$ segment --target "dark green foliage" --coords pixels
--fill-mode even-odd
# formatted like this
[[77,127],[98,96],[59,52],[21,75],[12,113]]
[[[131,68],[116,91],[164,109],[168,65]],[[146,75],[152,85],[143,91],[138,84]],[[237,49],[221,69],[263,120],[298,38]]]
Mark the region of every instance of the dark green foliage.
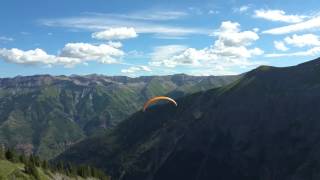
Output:
[[78,175],[77,172],[77,168],[70,163],[69,162],[66,166],[66,169],[70,177],[71,176],[77,176]]
[[[15,150],[9,149],[8,148],[5,152],[3,147],[3,159],[0,159],[1,160],[8,160],[14,163],[23,163],[24,165],[24,170],[23,172],[30,175],[34,177],[34,179],[40,180],[41,179],[40,174],[38,169],[42,169],[43,172],[48,173],[53,172],[65,175],[77,179],[79,175],[80,176],[84,178],[88,178],[92,177],[96,178],[100,180],[109,180],[109,176],[105,175],[106,174],[102,171],[93,167],[87,165],[75,166],[69,163],[64,163],[63,161],[59,161],[58,163],[50,165],[48,161],[46,160],[42,160],[37,156],[32,155],[28,156],[27,156],[23,154],[18,154]],[[18,170],[16,174],[19,174]],[[0,175],[0,180],[1,178],[1,173]]]
[[29,161],[30,163],[35,165],[36,167],[40,167],[41,165],[41,161],[39,157],[34,155],[30,155],[29,157]]
[[5,155],[6,159],[12,162],[18,162],[19,161],[19,157],[16,152],[12,149],[7,149],[5,153]]
[[29,161],[25,155],[24,154],[20,154],[22,155],[19,155],[19,162],[26,164],[30,162]]
[[109,176],[105,175],[106,174],[102,171],[96,168],[92,167],[88,165],[83,165],[77,166],[70,163],[65,163],[62,161],[58,161],[60,162],[55,163],[51,169],[55,172],[61,173],[62,174],[66,174],[67,176],[74,177],[79,176],[85,178],[94,177],[103,180],[109,180]]
[[26,164],[25,165],[25,173],[32,175],[35,179],[40,180],[40,176],[38,171],[35,165],[33,165],[35,164],[30,162]]
[[1,146],[0,144],[0,160],[7,158],[5,156],[5,150],[4,146]]
[[58,163],[56,167],[56,170],[61,173],[65,173],[64,163],[61,161],[59,162]]
[[84,177],[84,178],[91,177],[91,167],[86,165],[82,165],[80,166],[79,166],[77,171],[79,176]]
[[49,169],[49,164],[47,160],[43,160],[41,164],[41,167],[46,170]]
[[77,164],[84,163],[89,163],[103,169],[116,179],[127,180],[160,180],[167,179],[200,180],[210,180],[214,179],[225,180],[248,180],[269,179],[290,180],[294,179],[305,180],[320,179],[320,59],[286,68],[279,68],[263,66],[247,73],[239,80],[227,86],[220,88],[198,93],[178,99],[178,108],[168,105],[161,105],[153,107],[144,113],[138,112],[118,125],[114,130],[105,135],[84,140],[64,153],[56,159],[70,161]]

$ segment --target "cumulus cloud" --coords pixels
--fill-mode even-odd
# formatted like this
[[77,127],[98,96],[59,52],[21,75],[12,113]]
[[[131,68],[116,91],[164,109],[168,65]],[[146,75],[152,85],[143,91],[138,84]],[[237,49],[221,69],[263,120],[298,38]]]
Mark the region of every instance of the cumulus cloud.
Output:
[[226,68],[234,66],[250,66],[255,64],[249,61],[249,59],[254,56],[260,55],[264,53],[262,50],[256,47],[254,48],[249,48],[252,44],[254,42],[260,38],[254,31],[240,31],[240,24],[235,22],[226,21],[222,23],[219,29],[213,34],[217,39],[212,46],[201,49],[189,48],[185,46],[181,45],[177,45],[163,46],[155,48],[151,56],[151,60],[150,65],[155,66],[163,66],[172,68],[177,66],[206,67],[211,67],[212,70],[218,67],[226,71]]
[[174,67],[176,66],[176,62],[170,60],[170,58],[176,55],[181,53],[189,47],[182,45],[166,45],[164,46],[159,46],[154,48],[154,52],[152,53],[151,54],[151,60],[150,64],[154,66],[160,66],[162,65],[168,67]]
[[286,26],[284,26],[267,30],[263,31],[263,33],[267,34],[271,34],[276,35],[292,33],[297,32],[311,30],[316,30],[320,28],[320,16],[319,16],[312,18],[308,20],[298,23]]
[[281,41],[274,41],[274,45],[276,49],[281,51],[285,51],[289,50],[289,48],[285,46],[287,45],[283,44],[285,43]]
[[96,60],[102,63],[110,64],[111,63],[115,63],[116,61],[115,57],[120,57],[124,55],[124,52],[114,47],[107,44],[94,45],[87,43],[69,43],[65,45],[65,46],[61,51],[60,56],[64,57],[79,58],[77,59],[88,60]]
[[296,52],[290,53],[278,53],[266,54],[265,57],[275,58],[276,57],[294,57],[311,56],[316,56],[320,54],[320,47],[314,47],[310,49],[309,50]]
[[12,62],[20,64],[21,63],[31,64],[38,63],[42,61],[49,64],[52,63],[53,63],[54,57],[55,56],[49,55],[44,51],[42,49],[38,49],[38,48],[34,50],[23,51],[15,48],[12,49],[0,49],[0,57],[4,59],[9,62]]
[[287,44],[292,45],[296,47],[314,46],[320,46],[320,40],[319,36],[313,34],[309,34],[297,35],[295,34],[290,37],[286,37],[284,40]]
[[97,44],[83,43],[82,42],[76,43],[68,43],[61,49],[57,55],[52,55],[39,48],[25,51],[16,48],[8,49],[4,48],[0,48],[0,59],[10,63],[23,64],[40,64],[52,66],[53,65],[62,65],[66,67],[72,67],[78,64],[87,64],[88,61],[96,61],[100,63],[109,64],[116,63],[120,63],[119,61],[125,54],[121,49],[122,43],[118,41],[110,41],[113,39],[119,39],[132,38],[137,35],[133,28],[120,28],[116,29],[110,29],[106,31],[100,32],[92,35],[97,38],[110,40],[106,43],[95,45]]
[[35,65],[33,64],[56,65],[62,65],[66,67],[72,67],[77,64],[85,63],[89,61],[96,61],[107,64],[113,63],[117,63],[117,59],[124,55],[123,51],[107,44],[94,45],[86,43],[69,43],[65,45],[65,46],[58,55],[51,55],[41,49],[37,48],[38,49],[24,51],[16,48],[10,49],[5,49],[7,48],[0,49],[0,58],[10,63],[22,64]]
[[215,42],[218,46],[223,45],[228,47],[229,46],[246,46],[251,45],[251,43],[259,39],[259,37],[256,32],[252,31],[244,31],[240,32],[240,24],[235,22],[225,21],[226,22],[222,22],[222,23],[219,30],[214,33],[214,35],[218,37],[218,41]]
[[23,64],[33,65],[34,64],[44,64],[49,65],[58,64],[62,64],[66,66],[69,66],[80,63],[81,61],[80,59],[69,57],[59,57],[52,55],[47,54],[44,50],[37,48],[38,49],[24,51],[19,49],[14,48],[12,49],[7,49],[3,48],[5,49],[0,49],[0,58],[10,63]]
[[123,73],[132,74],[143,71],[146,72],[151,72],[152,70],[151,71],[150,67],[142,65],[140,66],[132,66],[126,69],[122,69],[121,72]]
[[119,28],[111,28],[107,30],[93,33],[92,35],[92,39],[93,38],[101,40],[118,40],[134,38],[138,36],[134,28],[130,27],[132,28],[125,27],[121,27]]
[[298,15],[290,15],[286,14],[286,12],[282,10],[269,10],[261,9],[259,10],[255,10],[255,14],[254,17],[260,18],[272,21],[277,21],[289,23],[298,23],[303,21],[308,16]]
[[283,41],[274,41],[276,49],[284,51],[290,49],[286,47],[286,45],[290,45],[291,46],[300,48],[305,47],[311,47],[311,48],[307,50],[294,52],[284,53],[275,53],[267,54],[264,56],[269,57],[280,57],[309,56],[316,56],[320,54],[320,37],[316,35],[312,34],[304,34],[300,35],[294,34],[295,35],[285,37]]

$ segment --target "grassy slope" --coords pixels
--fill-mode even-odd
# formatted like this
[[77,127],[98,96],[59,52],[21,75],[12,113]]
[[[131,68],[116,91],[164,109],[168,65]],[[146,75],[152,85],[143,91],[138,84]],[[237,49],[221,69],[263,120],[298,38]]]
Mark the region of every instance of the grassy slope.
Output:
[[[14,163],[4,160],[0,160],[0,180],[15,179],[28,180],[32,180],[36,179],[34,177],[29,175],[29,174],[24,173],[24,165],[20,163]],[[57,179],[72,180],[76,179],[78,180],[82,180],[85,179],[81,177],[73,178],[60,174],[49,172],[51,171],[46,171],[41,168],[37,168],[40,176],[41,180],[52,180]],[[90,179],[94,180],[93,178],[88,178],[86,179]]]

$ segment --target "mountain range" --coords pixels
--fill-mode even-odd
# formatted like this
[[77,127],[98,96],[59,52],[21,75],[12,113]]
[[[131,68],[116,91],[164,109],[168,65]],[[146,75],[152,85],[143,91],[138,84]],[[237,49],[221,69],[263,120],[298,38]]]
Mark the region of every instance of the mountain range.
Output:
[[320,179],[320,58],[312,61],[294,66],[281,68],[268,66],[261,66],[247,73],[232,83],[222,87],[183,96],[177,99],[178,107],[167,104],[163,104],[149,108],[146,112],[138,111],[120,123],[112,130],[102,135],[91,137],[75,145],[55,159],[79,164],[83,163],[102,168],[115,179],[124,180],[154,180],[173,179],[196,180],[210,180],[214,179],[225,180],[303,180]]
[[85,76],[53,76],[47,75],[25,76],[19,76],[12,78],[0,78],[0,144],[19,150],[27,154],[36,154],[45,159],[49,159],[56,156],[75,143],[89,136],[100,134],[114,127],[120,122],[141,108],[143,104],[148,98],[158,95],[169,95],[173,97],[180,97],[184,95],[228,84],[239,78],[239,76],[214,76],[200,77],[181,74],[166,76],[150,76],[134,78],[130,78],[125,76],[105,76],[92,74]]

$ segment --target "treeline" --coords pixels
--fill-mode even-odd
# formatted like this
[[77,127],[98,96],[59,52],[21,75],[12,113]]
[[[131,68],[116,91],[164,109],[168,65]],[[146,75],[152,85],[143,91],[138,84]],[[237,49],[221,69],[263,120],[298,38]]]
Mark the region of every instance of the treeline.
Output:
[[23,163],[24,165],[24,172],[32,176],[36,179],[39,180],[41,179],[37,168],[41,168],[46,172],[50,171],[54,173],[58,173],[66,175],[70,177],[74,177],[75,178],[78,176],[85,178],[93,177],[102,180],[108,180],[112,179],[108,176],[102,171],[96,168],[86,165],[84,165],[76,166],[69,163],[60,162],[56,163],[50,163],[46,160],[42,160],[37,156],[32,155],[28,156],[27,156],[23,154],[19,154],[15,151],[12,149],[6,149],[2,147],[0,147],[0,160],[6,160],[10,161],[14,163]]

